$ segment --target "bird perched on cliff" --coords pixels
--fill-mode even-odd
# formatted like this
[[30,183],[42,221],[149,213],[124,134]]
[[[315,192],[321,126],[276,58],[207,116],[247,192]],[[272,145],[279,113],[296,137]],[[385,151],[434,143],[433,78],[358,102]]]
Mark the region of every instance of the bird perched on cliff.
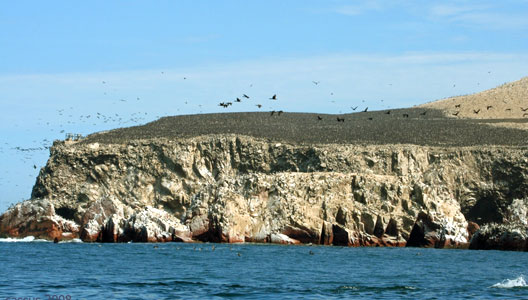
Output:
[[277,95],[275,94],[270,98],[268,99],[272,100],[277,100]]
[[390,114],[391,112],[391,110],[387,110],[389,111],[385,112],[385,114]]
[[272,110],[270,116],[273,116],[275,113],[274,109],[273,112]]
[[283,112],[282,110],[279,110],[278,113],[279,117]]
[[345,120],[346,119],[337,117],[337,122],[344,122]]

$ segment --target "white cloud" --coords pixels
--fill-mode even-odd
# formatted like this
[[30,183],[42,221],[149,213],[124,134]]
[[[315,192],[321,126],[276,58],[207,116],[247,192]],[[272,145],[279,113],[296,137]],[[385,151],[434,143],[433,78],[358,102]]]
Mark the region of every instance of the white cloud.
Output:
[[479,5],[457,4],[450,3],[450,4],[433,5],[430,9],[429,13],[432,18],[468,26],[492,29],[511,29],[520,30],[528,28],[528,19],[526,14],[500,12],[499,7],[491,5],[477,4]]
[[473,6],[465,5],[443,4],[438,5],[433,5],[430,9],[430,11],[433,16],[444,17],[454,16],[470,12],[479,11],[484,10],[488,8],[488,6],[478,5],[471,5]]

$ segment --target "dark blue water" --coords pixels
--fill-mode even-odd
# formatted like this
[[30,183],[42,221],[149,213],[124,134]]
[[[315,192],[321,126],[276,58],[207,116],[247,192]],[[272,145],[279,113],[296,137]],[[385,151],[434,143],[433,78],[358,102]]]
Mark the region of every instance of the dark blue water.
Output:
[[489,251],[449,250],[406,248],[357,248],[318,246],[242,245],[214,244],[102,244],[23,242],[14,243],[0,242],[0,299],[15,297],[30,297],[44,299],[219,299],[228,298],[251,299],[344,299],[348,298],[381,299],[528,299],[528,288],[522,274],[527,272],[528,262],[528,253]]

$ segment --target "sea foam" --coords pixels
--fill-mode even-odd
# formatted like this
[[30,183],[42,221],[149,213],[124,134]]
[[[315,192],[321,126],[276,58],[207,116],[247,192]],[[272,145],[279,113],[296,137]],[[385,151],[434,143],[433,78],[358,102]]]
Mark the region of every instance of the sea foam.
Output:
[[0,242],[49,242],[49,241],[42,239],[35,239],[35,237],[33,236],[26,236],[28,237],[20,238],[0,238]]
[[505,289],[512,288],[521,288],[528,287],[524,275],[520,275],[520,276],[514,279],[507,279],[502,281],[502,282],[494,284],[492,287],[497,288],[507,288]]

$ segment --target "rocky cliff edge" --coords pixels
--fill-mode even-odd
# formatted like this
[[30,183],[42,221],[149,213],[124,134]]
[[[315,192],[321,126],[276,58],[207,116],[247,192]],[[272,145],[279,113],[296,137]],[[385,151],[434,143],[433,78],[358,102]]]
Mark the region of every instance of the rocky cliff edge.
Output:
[[[16,204],[0,217],[0,233],[12,237],[34,236],[49,239],[79,239],[92,242],[188,242],[199,241],[241,243],[254,242],[295,244],[304,243],[357,246],[397,246],[493,248],[527,250],[526,201],[528,166],[528,149],[516,147],[480,147],[450,148],[398,145],[359,146],[355,145],[296,145],[237,135],[211,135],[184,139],[156,139],[117,144],[86,143],[58,141],[53,145],[48,163],[40,172],[30,200]],[[516,242],[514,246],[494,241],[514,230]],[[503,229],[512,224],[518,229]]]

